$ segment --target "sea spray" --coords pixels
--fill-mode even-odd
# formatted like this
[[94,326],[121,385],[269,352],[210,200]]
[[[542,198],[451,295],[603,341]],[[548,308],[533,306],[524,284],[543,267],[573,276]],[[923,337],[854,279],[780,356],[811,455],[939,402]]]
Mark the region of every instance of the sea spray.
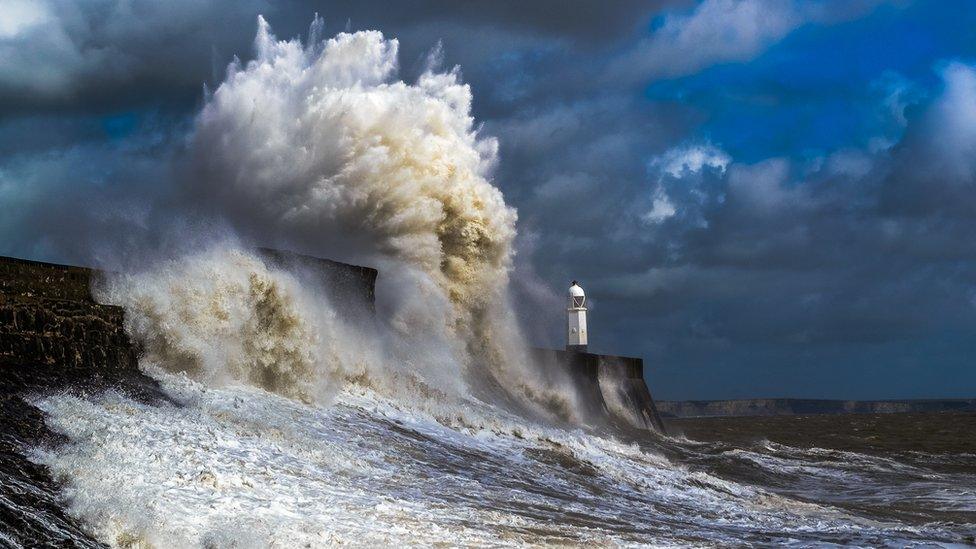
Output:
[[[330,406],[307,405],[247,385],[215,388],[166,372],[158,379],[174,403],[145,404],[114,391],[88,396],[57,394],[32,400],[48,416],[48,426],[72,442],[37,452],[32,456],[62,482],[70,511],[99,539],[116,546],[244,547],[345,545],[359,547],[400,545],[501,546],[549,545],[688,546],[852,544],[862,546],[966,543],[966,524],[906,522],[883,518],[892,501],[911,502],[911,515],[953,504],[944,499],[971,501],[972,472],[948,477],[927,467],[890,471],[889,458],[873,459],[853,452],[831,457],[820,451],[756,443],[745,450],[720,443],[662,441],[672,460],[638,446],[576,430],[527,423],[499,408],[471,402],[478,415],[495,417],[497,426],[448,426],[398,401],[349,385]],[[862,489],[869,489],[880,517],[864,509]],[[851,497],[852,507],[836,505]]]
[[[110,273],[92,289],[100,302],[124,306],[126,329],[140,345],[142,369],[156,378],[167,372],[181,374],[211,387],[250,385],[307,403],[326,404],[347,385],[358,385],[358,390],[370,390],[429,415],[445,425],[493,429],[501,428],[496,415],[476,406],[463,378],[457,375],[456,353],[460,351],[457,340],[444,340],[420,330],[402,332],[382,322],[372,322],[366,310],[355,311],[356,300],[346,300],[340,316],[318,271],[291,266],[291,272],[270,265],[264,255],[231,241],[220,241],[207,248],[175,258],[161,259],[130,273]],[[436,320],[436,315],[429,318],[409,318],[421,326]]]
[[[470,114],[471,93],[454,72],[442,74],[426,72],[414,85],[395,80],[398,43],[375,31],[339,34],[321,44],[302,45],[298,40],[278,41],[261,18],[255,45],[257,57],[245,65],[234,64],[197,119],[192,145],[197,176],[192,190],[218,207],[240,230],[297,243],[312,251],[365,254],[371,252],[416,266],[433,279],[457,306],[450,324],[457,329],[470,329],[475,316],[506,290],[515,230],[515,213],[486,178],[496,157],[497,142],[479,135]],[[322,249],[339,237],[350,239],[344,250]]]
[[[221,241],[205,250],[148,264],[135,272],[110,276],[98,298],[126,306],[127,321],[169,400],[150,404],[111,390],[95,395],[51,394],[31,400],[68,443],[35,449],[32,457],[62,483],[67,508],[99,539],[115,546],[195,546],[586,545],[764,545],[971,543],[971,525],[934,519],[918,510],[948,497],[971,507],[970,472],[949,477],[928,468],[873,484],[851,484],[851,466],[866,480],[877,473],[875,465],[850,454],[836,460],[810,449],[755,447],[747,453],[724,444],[656,439],[640,447],[579,429],[529,421],[496,404],[465,396],[461,373],[470,364],[536,401],[563,398],[554,384],[538,383],[525,366],[506,291],[515,216],[486,178],[495,158],[494,141],[478,136],[469,114],[470,91],[453,74],[429,72],[413,85],[395,81],[396,43],[377,33],[342,34],[326,42],[275,41],[262,20],[255,62],[234,65],[200,116],[191,146],[196,172],[186,183],[193,202],[230,220],[246,240],[263,236],[319,255],[369,254],[384,274],[381,290],[382,323],[376,331],[351,330],[323,296],[294,273],[271,268],[245,246]],[[893,501],[912,502],[914,522],[893,520],[858,501],[866,485],[885,510]],[[794,474],[800,493],[783,495],[779,483]],[[839,506],[850,493],[856,494],[847,510]]]
[[94,290],[100,301],[121,305],[126,309],[126,329],[143,347],[143,362],[171,371],[185,373],[203,382],[218,385],[241,381],[306,402],[334,392],[341,370],[354,367],[358,362],[345,353],[355,350],[335,344],[341,328],[325,296],[302,286],[292,274],[271,269],[258,257],[224,244],[192,255],[161,261],[142,272],[111,275]]
[[265,20],[259,17],[254,59],[245,64],[235,61],[198,116],[190,145],[192,169],[184,189],[194,204],[223,216],[244,238],[270,240],[308,253],[375,264],[383,270],[377,296],[387,324],[407,344],[429,349],[433,340],[452,353],[451,372],[428,372],[427,379],[453,377],[478,386],[501,386],[505,391],[570,417],[572,395],[540,377],[530,360],[510,302],[508,284],[512,261],[516,214],[489,179],[497,157],[497,141],[480,133],[471,114],[472,95],[455,70],[444,72],[428,69],[412,84],[397,79],[397,42],[376,31],[343,33],[322,42],[317,39],[322,23],[316,19],[308,42],[276,39]]
[[99,301],[124,307],[126,329],[142,349],[141,367],[152,374],[162,371],[183,374],[208,386],[249,385],[308,403],[327,403],[346,383],[354,383],[406,401],[418,401],[418,397],[457,397],[465,393],[456,372],[450,342],[420,334],[408,338],[386,325],[368,321],[365,304],[346,298],[340,316],[320,273],[293,265],[287,271],[267,263],[265,256],[232,240],[219,240],[208,247],[173,258],[163,258],[128,273],[109,273],[93,290]]

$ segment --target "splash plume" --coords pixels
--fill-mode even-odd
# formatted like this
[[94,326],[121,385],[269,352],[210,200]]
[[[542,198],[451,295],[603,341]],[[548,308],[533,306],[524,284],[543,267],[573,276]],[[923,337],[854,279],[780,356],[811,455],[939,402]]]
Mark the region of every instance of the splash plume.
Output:
[[291,273],[272,270],[257,257],[231,248],[222,247],[164,262],[150,272],[114,276],[95,292],[101,301],[121,304],[127,309],[127,330],[144,346],[144,363],[171,371],[184,373],[212,385],[242,382],[305,401],[316,400],[334,392],[339,367],[353,362],[339,355],[334,315],[319,296],[307,291]]
[[[135,334],[165,367],[212,380],[229,377],[302,399],[322,393],[332,379],[355,379],[368,370],[375,377],[404,377],[441,392],[467,394],[474,383],[484,389],[498,387],[560,413],[573,408],[534,372],[507,294],[517,216],[489,180],[497,157],[497,141],[480,135],[471,113],[472,94],[456,70],[440,72],[430,67],[413,84],[397,79],[397,41],[374,31],[343,33],[322,41],[322,19],[313,21],[308,43],[276,40],[263,18],[259,18],[253,61],[232,63],[197,117],[190,145],[190,169],[184,187],[189,201],[213,218],[226,222],[246,241],[268,243],[322,256],[368,262],[382,269],[378,299],[384,306],[386,332],[373,335],[383,341],[385,358],[361,358],[375,345],[336,342],[334,321],[317,317],[331,308],[304,294],[287,273],[271,272],[260,260],[239,251],[229,256],[214,249],[117,284],[107,299],[127,305]],[[221,278],[230,285],[197,284],[223,268],[240,271]],[[279,327],[255,347],[247,330]],[[271,301],[277,315],[265,322],[258,320]],[[220,362],[228,361],[229,374],[216,375]],[[159,272],[184,279],[185,289]],[[203,348],[209,345],[226,348],[218,353]],[[227,319],[228,306],[241,314]]]
[[429,275],[454,304],[454,327],[470,327],[490,299],[495,301],[506,288],[511,261],[516,215],[488,179],[497,151],[496,140],[479,136],[470,112],[472,96],[468,86],[460,83],[457,72],[426,72],[412,85],[396,79],[398,42],[375,31],[343,33],[323,42],[314,42],[322,21],[314,22],[309,44],[277,40],[261,17],[255,44],[256,58],[245,65],[231,64],[225,81],[217,88],[199,116],[191,146],[195,156],[196,182],[193,190],[228,217],[243,232],[259,231],[312,252],[334,254],[343,241],[365,252],[404,261]]

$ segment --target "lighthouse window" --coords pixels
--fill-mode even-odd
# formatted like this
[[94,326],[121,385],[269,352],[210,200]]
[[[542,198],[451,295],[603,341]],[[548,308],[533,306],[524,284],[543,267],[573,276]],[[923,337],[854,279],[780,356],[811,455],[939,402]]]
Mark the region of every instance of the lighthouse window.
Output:
[[573,327],[570,331],[575,334],[576,332],[577,334],[577,328]]
[[583,296],[574,296],[573,299],[573,307],[580,308],[584,306],[585,297]]

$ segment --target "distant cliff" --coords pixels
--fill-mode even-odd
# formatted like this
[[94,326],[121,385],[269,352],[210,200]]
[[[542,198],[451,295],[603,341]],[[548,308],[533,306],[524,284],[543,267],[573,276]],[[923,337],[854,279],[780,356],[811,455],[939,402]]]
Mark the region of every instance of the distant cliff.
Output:
[[659,401],[655,402],[661,417],[706,417],[741,416],[806,415],[862,413],[868,414],[957,411],[976,411],[976,399],[882,400],[870,401],[801,399],[744,399],[740,400]]

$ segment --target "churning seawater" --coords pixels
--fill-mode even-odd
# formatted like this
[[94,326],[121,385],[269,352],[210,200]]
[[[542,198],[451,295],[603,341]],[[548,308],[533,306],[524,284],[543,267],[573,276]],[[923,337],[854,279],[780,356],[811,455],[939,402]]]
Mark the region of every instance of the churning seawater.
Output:
[[[27,404],[13,398],[0,401],[0,546],[60,545],[145,547],[462,546],[547,545],[653,546],[973,544],[976,527],[976,458],[973,453],[917,448],[911,458],[816,445],[825,432],[806,430],[805,446],[772,441],[627,435],[588,427],[571,387],[531,364],[508,286],[513,267],[516,215],[492,181],[498,147],[471,115],[473,96],[457,70],[440,70],[434,59],[414,83],[398,78],[398,42],[375,31],[344,33],[322,41],[322,19],[315,18],[307,40],[278,40],[260,18],[253,61],[233,63],[194,121],[185,181],[179,185],[196,216],[211,212],[235,234],[305,252],[378,266],[375,317],[336,306],[309,273],[283,272],[241,247],[221,246],[125,269],[96,294],[102,302],[125,307],[127,331],[143,353],[142,369],[161,384],[154,398],[138,397],[126,383],[107,389],[36,391]],[[179,240],[193,240],[178,222]]]
[[[533,423],[473,399],[453,414],[438,417],[355,386],[346,387],[330,406],[307,405],[251,387],[205,387],[182,376],[155,372],[168,398],[150,404],[114,389],[93,394],[63,393],[35,397],[33,403],[45,413],[48,426],[66,437],[62,442],[32,449],[30,459],[49,468],[62,487],[62,503],[90,537],[117,546],[283,547],[345,545],[367,547],[399,545],[431,546],[570,545],[637,546],[832,544],[869,546],[968,545],[976,531],[976,455],[938,446],[927,454],[916,442],[881,453],[867,440],[864,453],[851,450],[855,435],[844,450],[817,446],[818,439],[828,441],[849,418],[816,421],[804,433],[804,418],[781,418],[780,428],[804,443],[791,446],[755,437],[756,430],[682,421],[674,426],[702,440],[648,435],[644,440],[624,440],[607,433]],[[976,416],[949,414],[914,421],[953,422],[972,433]],[[900,421],[896,415],[874,421]]]

